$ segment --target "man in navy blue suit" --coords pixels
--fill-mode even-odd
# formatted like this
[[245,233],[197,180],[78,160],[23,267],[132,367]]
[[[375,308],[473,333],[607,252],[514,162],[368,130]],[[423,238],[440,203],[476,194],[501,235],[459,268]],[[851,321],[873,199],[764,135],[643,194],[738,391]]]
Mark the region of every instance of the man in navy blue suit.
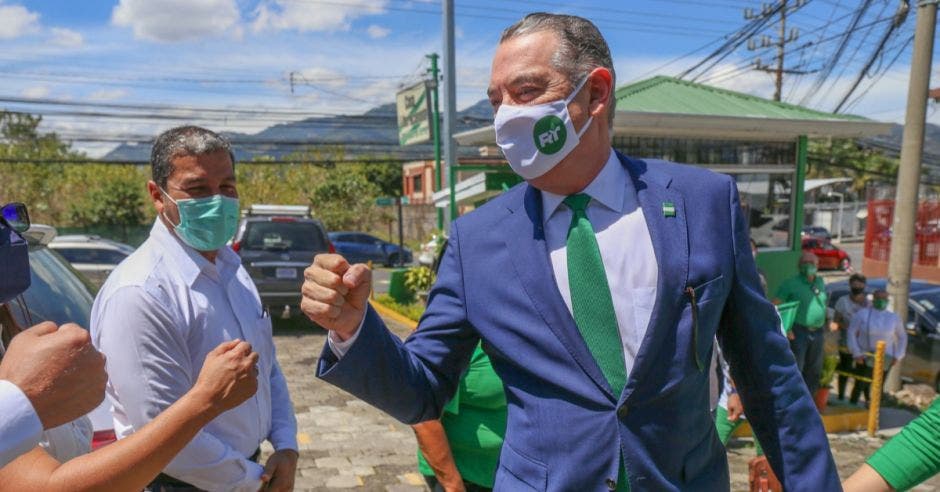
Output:
[[365,265],[350,265],[338,255],[319,255],[305,273],[303,311],[330,332],[316,374],[409,424],[439,417],[479,340],[505,385],[509,407],[507,428],[494,488],[507,491],[684,490],[728,490],[727,460],[709,413],[708,367],[716,334],[728,360],[748,417],[786,490],[841,490],[822,424],[779,328],[775,310],[762,294],[734,181],[727,176],[662,161],[630,159],[611,150],[609,129],[613,119],[615,77],[608,46],[593,23],[570,15],[532,14],[505,30],[495,53],[488,95],[494,108],[497,141],[513,169],[527,181],[454,222],[437,280],[418,330],[403,343],[390,333],[367,303],[371,274]]

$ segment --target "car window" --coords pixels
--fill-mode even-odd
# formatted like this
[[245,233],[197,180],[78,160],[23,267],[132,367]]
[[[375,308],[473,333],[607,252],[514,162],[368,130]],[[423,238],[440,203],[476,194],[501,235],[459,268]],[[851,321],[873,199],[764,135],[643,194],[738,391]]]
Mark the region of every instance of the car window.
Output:
[[96,263],[94,250],[86,248],[56,248],[56,251],[71,263]]
[[98,250],[99,259],[99,263],[107,264],[112,265],[117,265],[123,261],[128,255],[122,252],[114,250]]
[[29,259],[31,271],[31,286],[24,294],[25,304],[30,314],[26,317],[15,302],[10,305],[20,325],[26,326],[44,321],[51,321],[61,325],[69,322],[76,323],[84,327],[89,327],[90,311],[94,298],[90,289],[68,265],[63,259],[44,246],[34,246],[30,248]]
[[318,226],[310,222],[276,222],[259,221],[251,222],[247,225],[243,248],[259,250],[288,250],[311,251],[324,251],[328,249],[326,239]]
[[337,242],[351,242],[350,239],[349,235],[345,234],[331,234],[330,237],[332,241]]
[[940,291],[934,292],[913,294],[911,298],[915,304],[921,308],[926,312],[931,314],[935,318],[940,317]]
[[361,241],[364,243],[372,245],[376,244],[379,240],[375,237],[367,234],[360,234]]

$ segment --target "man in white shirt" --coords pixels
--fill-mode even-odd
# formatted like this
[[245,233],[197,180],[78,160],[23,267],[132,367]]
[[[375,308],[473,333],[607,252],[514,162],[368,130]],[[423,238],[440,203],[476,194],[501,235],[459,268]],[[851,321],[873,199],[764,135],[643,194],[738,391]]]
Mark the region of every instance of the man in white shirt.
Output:
[[[853,358],[848,348],[847,336],[849,326],[855,314],[860,310],[870,306],[865,288],[867,280],[865,276],[855,273],[849,277],[850,293],[839,298],[834,307],[835,315],[833,320],[830,324],[830,330],[839,332],[839,369],[850,373],[853,369]],[[838,399],[843,401],[849,377],[839,373],[837,386],[838,390]]]
[[[292,490],[297,458],[296,423],[285,379],[276,360],[270,316],[262,309],[258,293],[239,258],[226,244],[235,231],[239,217],[234,162],[228,142],[211,131],[196,127],[182,127],[169,130],[156,138],[151,159],[153,178],[147,185],[158,215],[148,240],[115,269],[99,293],[92,311],[92,335],[95,345],[106,355],[110,379],[107,391],[118,437],[125,437],[155,417],[192,387],[207,353],[223,341],[245,339],[259,355],[258,390],[254,397],[212,421],[171,463],[149,488],[154,492],[167,490],[256,491],[266,482],[268,490]],[[275,450],[264,467],[257,463],[260,442],[270,440]]]
[[[886,341],[884,371],[886,372],[905,355],[907,344],[907,333],[897,314],[887,310],[888,302],[888,293],[884,290],[874,291],[872,306],[864,308],[855,313],[849,326],[847,337],[848,347],[855,361],[855,368],[857,372],[869,377],[873,375],[873,360],[869,353],[875,352],[878,341]],[[866,401],[870,401],[870,383],[856,380],[850,398],[851,403],[857,403],[860,395],[864,393]]]

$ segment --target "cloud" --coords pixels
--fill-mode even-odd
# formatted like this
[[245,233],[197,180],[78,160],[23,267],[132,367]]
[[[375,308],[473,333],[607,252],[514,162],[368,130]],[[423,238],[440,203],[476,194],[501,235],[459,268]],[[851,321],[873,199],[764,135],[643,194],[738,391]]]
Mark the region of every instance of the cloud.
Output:
[[87,98],[90,101],[97,101],[97,102],[118,100],[124,98],[128,93],[128,91],[124,89],[100,89],[89,94]]
[[67,48],[77,48],[82,46],[84,42],[84,39],[81,33],[65,28],[51,28],[52,37],[50,42],[55,45]]
[[38,32],[40,27],[39,18],[39,14],[31,11],[20,5],[4,5],[0,4],[0,39],[13,39],[28,34]]
[[26,88],[21,91],[21,95],[26,98],[37,99],[43,98],[49,95],[50,91],[50,87],[43,85],[39,85],[35,86],[31,86]]
[[114,7],[111,21],[115,26],[132,28],[135,38],[161,42],[177,42],[217,36],[230,32],[238,34],[239,11],[235,0],[165,0],[158,2],[150,0],[120,0],[118,5]]
[[373,39],[379,39],[387,37],[390,33],[392,31],[388,28],[373,24],[367,28],[367,34]]
[[323,31],[344,31],[350,29],[352,20],[365,15],[372,15],[384,13],[387,0],[372,0],[357,2],[340,2],[312,5],[308,2],[297,0],[263,0],[256,10],[253,28],[255,32],[270,30]]

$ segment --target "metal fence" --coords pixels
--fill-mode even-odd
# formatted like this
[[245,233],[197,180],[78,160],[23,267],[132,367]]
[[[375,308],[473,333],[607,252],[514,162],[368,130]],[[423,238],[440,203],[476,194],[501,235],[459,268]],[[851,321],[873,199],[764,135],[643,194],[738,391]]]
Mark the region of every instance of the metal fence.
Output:
[[[926,201],[919,204],[915,227],[914,264],[924,266],[940,266],[940,201]],[[870,200],[868,204],[868,214],[865,238],[865,257],[873,260],[888,261],[891,245],[894,207],[894,200]]]

